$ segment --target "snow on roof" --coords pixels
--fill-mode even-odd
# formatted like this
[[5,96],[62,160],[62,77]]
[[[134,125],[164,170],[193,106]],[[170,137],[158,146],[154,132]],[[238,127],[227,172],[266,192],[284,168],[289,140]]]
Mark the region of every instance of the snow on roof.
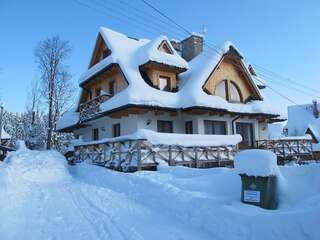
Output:
[[[143,105],[179,109],[179,108],[204,107],[219,109],[230,112],[256,114],[267,114],[278,115],[278,111],[266,100],[260,101],[256,100],[245,104],[237,103],[231,103],[218,96],[209,95],[203,91],[202,87],[210,74],[219,62],[222,55],[228,52],[232,48],[241,55],[240,51],[231,42],[227,42],[223,45],[221,53],[209,55],[202,53],[187,63],[174,49],[167,37],[161,36],[152,41],[145,39],[136,40],[128,37],[121,33],[117,32],[101,26],[100,31],[101,36],[112,53],[105,59],[91,68],[80,77],[80,84],[87,80],[102,69],[113,63],[117,63],[120,67],[125,77],[129,84],[127,88],[118,93],[107,101],[101,104],[101,111],[105,112],[127,105]],[[181,68],[186,68],[187,71],[179,75],[179,91],[175,93],[171,92],[161,91],[150,86],[145,82],[140,73],[139,67],[149,60],[169,64]],[[168,42],[169,46],[172,48],[173,54],[168,54],[158,50],[158,47],[163,40]],[[260,93],[254,81],[251,79],[254,88]],[[252,75],[248,73],[250,78]]]
[[124,135],[119,137],[111,138],[106,138],[98,141],[82,142],[78,142],[74,145],[88,145],[109,142],[127,140],[131,140],[144,139],[148,140],[151,144],[158,145],[178,145],[187,147],[196,146],[233,146],[237,144],[242,141],[242,137],[239,135],[216,135],[188,134],[181,134],[165,133],[161,133],[150,130],[145,129],[141,129],[132,134]]
[[58,130],[58,131],[66,128],[71,127],[75,125],[79,122],[79,112],[71,111],[67,111],[69,112],[65,112],[62,116],[57,122],[56,125],[56,130]]
[[5,131],[3,127],[2,126],[1,137],[0,139],[11,139],[11,136]]
[[[135,57],[135,61],[139,62],[141,66],[149,61],[152,61],[168,65],[173,66],[184,69],[188,69],[188,63],[176,52],[171,44],[169,39],[165,36],[162,35],[155,39],[147,43],[138,50]],[[172,54],[166,53],[162,51],[159,51],[158,48],[162,42],[166,41],[168,45],[171,49],[173,53]]]
[[267,150],[256,149],[254,150],[246,150],[242,151],[237,154],[236,154],[234,163],[235,165],[235,169],[241,174],[246,174],[249,176],[268,176],[273,175],[277,176],[279,172],[279,170],[277,164],[277,159],[276,155],[272,152]]
[[[153,40],[143,39],[136,39],[130,38],[123,34],[104,27],[101,27],[99,32],[108,47],[111,51],[111,55],[104,59],[100,62],[89,69],[80,77],[80,83],[85,81],[104,68],[113,63],[117,63],[121,65],[126,68],[134,67],[142,65],[148,62],[148,61],[152,61],[180,68],[188,69],[188,64],[174,49],[169,40],[166,36],[160,36]],[[169,54],[158,50],[159,45],[164,41],[166,41],[172,50],[173,54]],[[130,74],[128,77],[126,78],[131,78]],[[138,71],[139,67],[135,69]]]
[[306,134],[309,128],[316,140],[320,142],[320,118],[316,118],[313,113],[313,104],[306,104],[304,105],[299,105],[289,106],[288,109],[288,124],[287,122],[288,134],[290,136],[301,136]]

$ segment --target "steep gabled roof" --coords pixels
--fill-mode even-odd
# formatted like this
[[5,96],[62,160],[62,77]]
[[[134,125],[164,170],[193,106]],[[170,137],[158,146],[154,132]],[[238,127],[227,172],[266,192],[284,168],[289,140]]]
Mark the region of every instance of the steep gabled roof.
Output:
[[[111,54],[100,62],[89,69],[80,78],[80,84],[88,80],[98,72],[112,64],[118,64],[128,82],[128,86],[120,92],[101,105],[102,112],[106,112],[128,105],[135,105],[152,106],[179,109],[197,107],[203,107],[215,109],[221,109],[228,112],[247,113],[278,115],[278,111],[273,108],[267,101],[252,101],[246,104],[228,102],[220,97],[206,94],[202,88],[206,80],[224,56],[231,50],[243,57],[239,50],[231,42],[226,42],[223,47],[221,53],[212,54],[202,53],[187,63],[174,49],[166,36],[160,36],[154,40],[140,39],[133,39],[107,28],[101,27],[100,33],[105,43],[111,51]],[[185,73],[179,74],[179,91],[175,93],[157,90],[146,83],[139,72],[139,67],[149,61],[152,61],[181,68],[186,69]],[[172,54],[166,53],[158,49],[159,45],[165,40],[172,49]],[[252,85],[259,95],[259,90],[248,72],[249,77]],[[241,59],[241,63],[245,66],[245,62]]]

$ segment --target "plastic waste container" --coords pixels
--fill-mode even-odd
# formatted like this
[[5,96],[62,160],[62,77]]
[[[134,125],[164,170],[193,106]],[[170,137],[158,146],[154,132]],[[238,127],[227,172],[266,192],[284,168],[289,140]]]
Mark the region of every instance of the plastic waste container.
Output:
[[241,200],[244,203],[255,205],[267,209],[276,209],[278,204],[277,193],[277,178],[275,175],[265,176],[249,176],[246,174],[240,174],[242,183]]

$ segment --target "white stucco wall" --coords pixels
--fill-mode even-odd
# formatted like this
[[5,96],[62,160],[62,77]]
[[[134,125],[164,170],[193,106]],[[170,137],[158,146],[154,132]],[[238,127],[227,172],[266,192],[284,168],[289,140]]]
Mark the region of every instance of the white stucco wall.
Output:
[[[86,127],[76,130],[74,133],[82,137],[84,141],[92,141],[92,128],[99,128],[99,139],[112,137],[112,125],[115,124],[120,123],[120,129],[121,135],[124,135],[133,133],[139,129],[149,129],[157,132],[157,121],[160,120],[173,121],[173,131],[176,133],[185,133],[185,121],[193,121],[193,130],[194,134],[204,134],[204,120],[210,120],[225,121],[227,124],[227,133],[232,135],[232,121],[233,117],[227,115],[223,116],[198,115],[194,115],[182,114],[180,113],[176,116],[171,116],[170,113],[156,114],[152,112],[147,113],[138,115],[135,114],[120,118],[119,119],[115,118],[104,117],[100,119],[88,122]],[[237,122],[252,123],[254,131],[254,141],[261,139],[267,139],[268,135],[267,124],[263,123],[258,123],[258,121],[254,119],[245,118],[241,118],[235,121]]]

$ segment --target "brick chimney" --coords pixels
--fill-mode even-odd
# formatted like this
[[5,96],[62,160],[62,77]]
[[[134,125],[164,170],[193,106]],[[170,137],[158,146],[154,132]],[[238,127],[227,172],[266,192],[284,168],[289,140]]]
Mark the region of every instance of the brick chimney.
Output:
[[203,50],[204,39],[203,36],[195,34],[192,34],[192,35],[188,37],[180,42],[176,41],[177,40],[172,40],[171,43],[174,48],[181,53],[181,55],[186,61],[190,61],[191,60],[202,52]]
[[313,105],[313,115],[316,117],[314,118],[319,118],[319,110],[317,102],[317,100],[314,100],[312,101]]

